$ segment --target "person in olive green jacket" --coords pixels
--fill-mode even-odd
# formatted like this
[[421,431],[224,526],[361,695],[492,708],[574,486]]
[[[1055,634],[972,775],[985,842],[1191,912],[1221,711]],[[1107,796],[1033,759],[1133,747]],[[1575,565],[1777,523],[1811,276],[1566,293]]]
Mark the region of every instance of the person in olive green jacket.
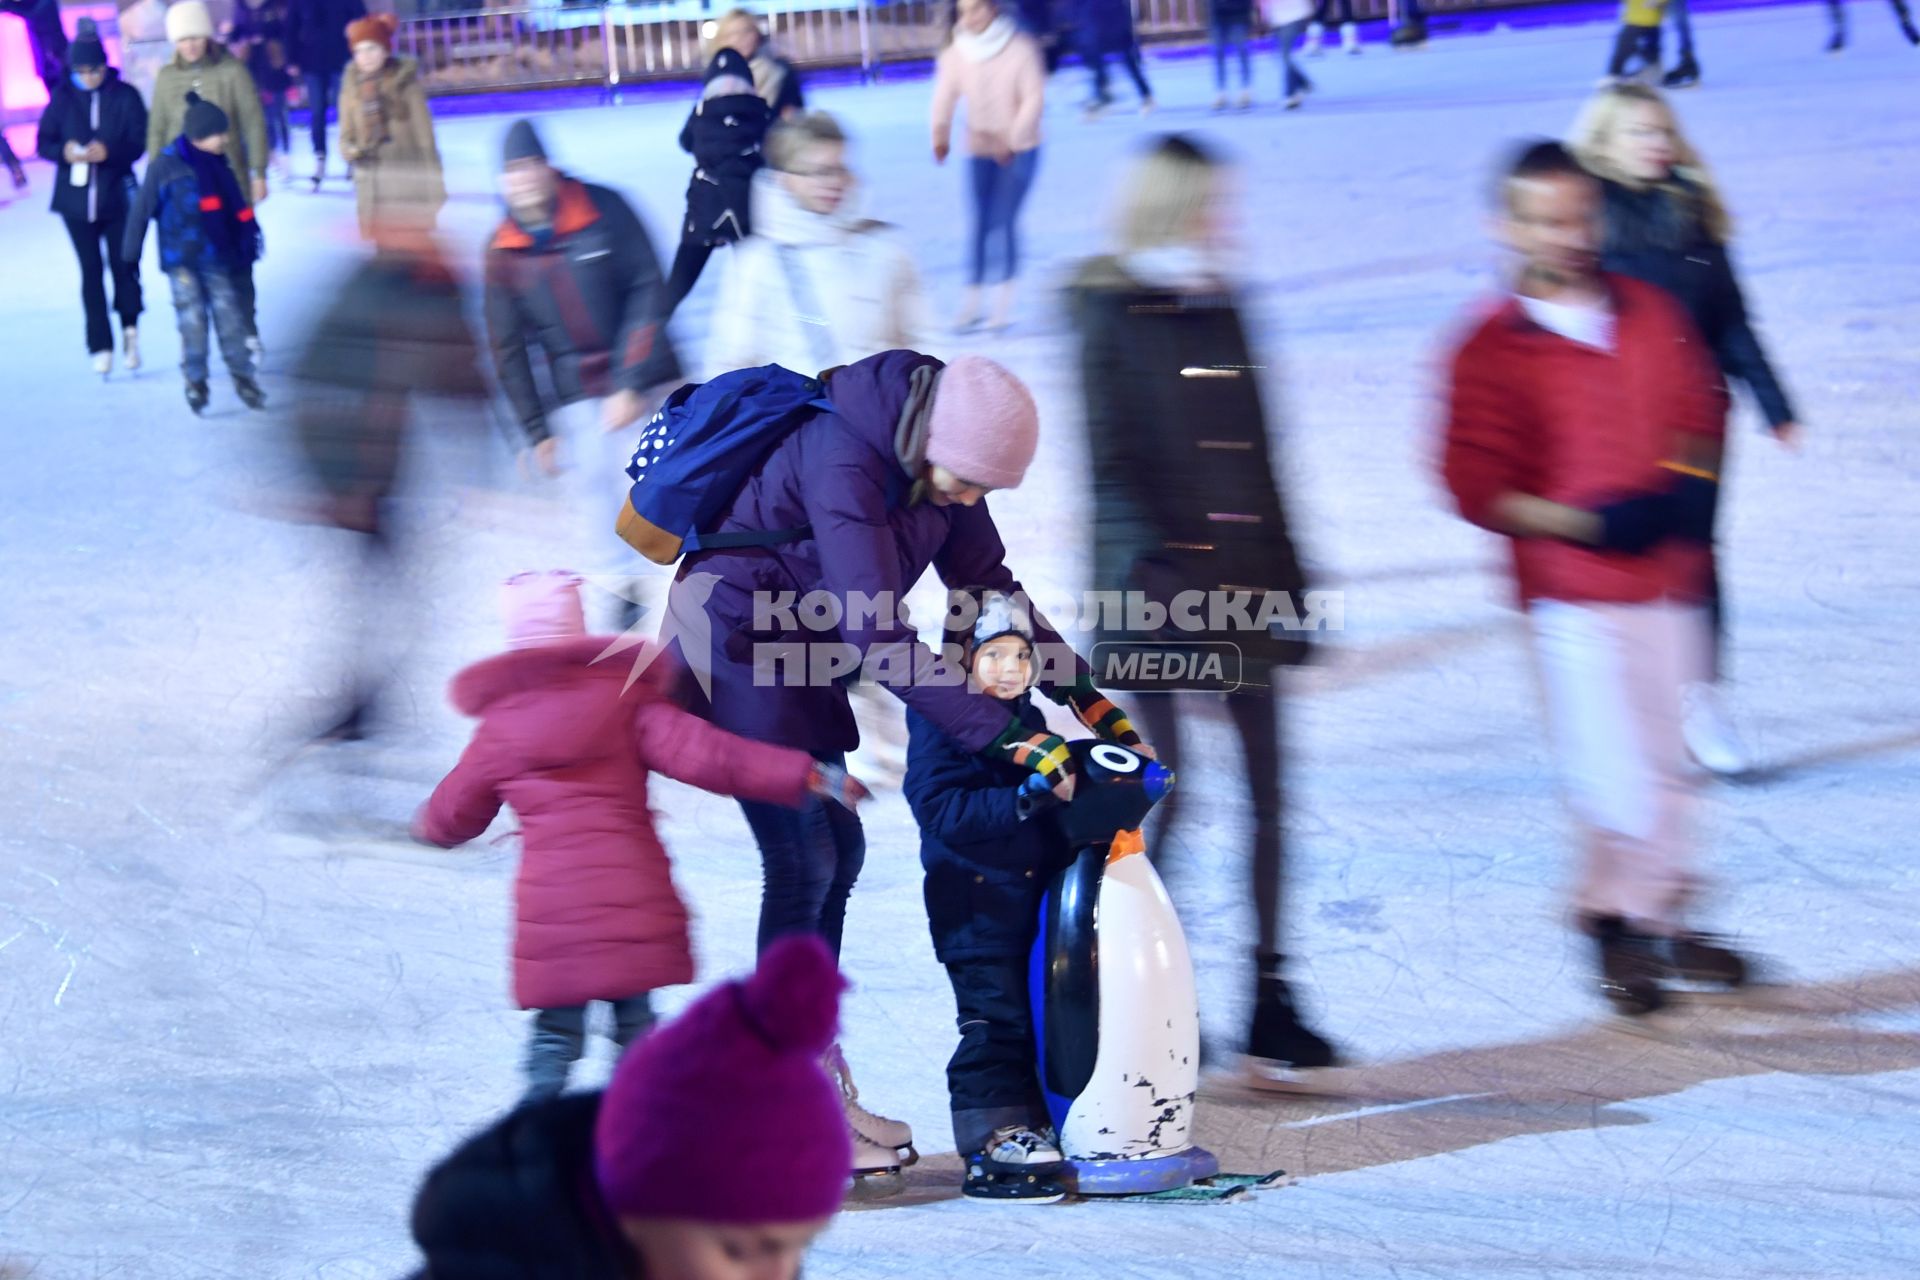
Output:
[[[177,0],[166,10],[166,32],[176,54],[159,72],[153,92],[145,144],[149,161],[180,136],[184,129],[189,91],[220,108],[233,124],[226,153],[244,196],[253,207],[267,199],[266,172],[269,156],[264,114],[256,85],[244,62],[213,39],[213,22],[204,0]],[[248,344],[257,361],[261,353],[255,317],[255,293],[251,265],[235,273],[235,284],[249,333]]]

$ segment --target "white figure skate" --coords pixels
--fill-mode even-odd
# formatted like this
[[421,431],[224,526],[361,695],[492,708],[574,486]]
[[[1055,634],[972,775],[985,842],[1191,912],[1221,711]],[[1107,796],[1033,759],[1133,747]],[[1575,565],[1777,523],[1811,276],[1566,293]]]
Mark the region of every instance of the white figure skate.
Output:
[[828,1051],[824,1064],[841,1089],[847,1119],[855,1137],[857,1167],[864,1158],[859,1148],[864,1144],[887,1156],[886,1166],[895,1170],[916,1163],[918,1159],[910,1126],[902,1121],[877,1115],[860,1105],[858,1091],[839,1046],[834,1044]]

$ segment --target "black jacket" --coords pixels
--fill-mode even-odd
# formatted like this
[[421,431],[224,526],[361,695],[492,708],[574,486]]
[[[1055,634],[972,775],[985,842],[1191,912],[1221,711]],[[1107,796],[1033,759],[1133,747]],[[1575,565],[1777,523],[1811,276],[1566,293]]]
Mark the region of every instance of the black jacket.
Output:
[[257,8],[251,7],[242,0],[237,0],[228,42],[230,46],[244,45],[247,65],[257,87],[264,93],[279,94],[285,92],[291,85],[290,65],[294,65],[291,46],[289,9],[284,0],[266,0]]
[[697,164],[689,184],[683,240],[696,244],[719,245],[733,243],[751,234],[750,199],[753,175],[763,166],[762,145],[773,118],[771,107],[756,94],[735,94],[700,101],[690,115],[679,138],[682,149],[692,154]]
[[[1027,956],[1033,942],[1041,897],[1052,878],[1071,855],[1049,797],[1023,800],[1022,789],[1032,771],[1007,759],[993,759],[970,751],[917,712],[908,711],[909,759],[903,789],[920,830],[925,899],[935,955],[943,963]],[[1048,732],[1044,718],[1025,696],[1015,709],[1027,729]]]
[[[1249,621],[1258,621],[1259,602],[1273,592],[1275,614],[1302,614],[1299,593],[1307,586],[1275,476],[1258,372],[1234,299],[1228,295],[1188,295],[1144,285],[1127,274],[1116,260],[1102,257],[1084,266],[1071,292],[1093,476],[1093,590],[1137,593],[1166,606],[1183,592],[1250,592]],[[1302,661],[1307,649],[1303,632],[1254,632],[1223,611],[1218,632],[1209,607],[1200,630],[1164,632],[1157,637],[1235,644],[1245,659],[1244,682],[1265,684],[1273,665]],[[1107,628],[1101,640],[1146,639],[1124,628]]]
[[519,1108],[464,1143],[427,1175],[412,1209],[412,1233],[427,1262],[413,1280],[640,1280],[639,1263],[599,1196],[593,1169],[593,1132],[602,1095],[587,1092]]
[[[622,389],[640,391],[679,379],[680,369],[661,319],[662,274],[650,237],[630,206],[612,190],[561,176],[552,232],[542,240],[507,218],[498,229],[486,255],[485,318],[498,378],[532,444],[549,436],[546,419],[549,409]],[[543,398],[535,380],[530,353],[537,348],[544,355],[551,376],[552,399]]]
[[1724,378],[1744,383],[1754,396],[1770,427],[1794,421],[1795,413],[1756,336],[1726,246],[1713,241],[1705,230],[1692,189],[1684,183],[1639,192],[1612,181],[1603,182],[1605,221],[1603,268],[1663,287],[1679,299],[1709,347]]
[[368,16],[364,0],[289,0],[287,19],[287,39],[292,62],[305,74],[339,75],[351,57],[345,29],[350,22]]
[[[127,212],[137,186],[132,169],[145,150],[148,113],[138,91],[121,79],[117,70],[108,68],[100,89],[85,93],[68,80],[58,84],[38,125],[37,150],[40,156],[58,166],[50,208],[64,217],[89,222],[111,220]],[[90,167],[85,186],[72,186],[64,149],[69,141],[83,145],[99,140],[107,146],[107,161]]]

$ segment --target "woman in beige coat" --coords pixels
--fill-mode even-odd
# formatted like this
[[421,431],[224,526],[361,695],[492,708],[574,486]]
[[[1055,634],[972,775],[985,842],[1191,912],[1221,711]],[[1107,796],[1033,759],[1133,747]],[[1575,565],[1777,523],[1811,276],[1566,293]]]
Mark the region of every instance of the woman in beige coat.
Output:
[[343,154],[352,167],[361,233],[371,239],[373,224],[385,206],[405,202],[413,215],[435,215],[445,199],[441,164],[425,94],[413,59],[392,56],[391,47],[397,21],[391,14],[378,14],[347,24],[352,61],[344,73],[340,97],[340,135]]

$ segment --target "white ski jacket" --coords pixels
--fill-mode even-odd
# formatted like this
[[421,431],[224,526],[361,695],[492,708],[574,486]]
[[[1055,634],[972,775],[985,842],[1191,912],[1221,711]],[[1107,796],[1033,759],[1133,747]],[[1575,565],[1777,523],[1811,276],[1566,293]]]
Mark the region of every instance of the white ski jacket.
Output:
[[817,215],[804,210],[779,186],[775,172],[765,169],[754,177],[751,222],[755,233],[734,246],[726,262],[707,347],[705,365],[708,378],[736,369],[772,363],[810,374],[894,348],[921,349],[928,331],[924,300],[911,254],[890,225],[847,214]]

